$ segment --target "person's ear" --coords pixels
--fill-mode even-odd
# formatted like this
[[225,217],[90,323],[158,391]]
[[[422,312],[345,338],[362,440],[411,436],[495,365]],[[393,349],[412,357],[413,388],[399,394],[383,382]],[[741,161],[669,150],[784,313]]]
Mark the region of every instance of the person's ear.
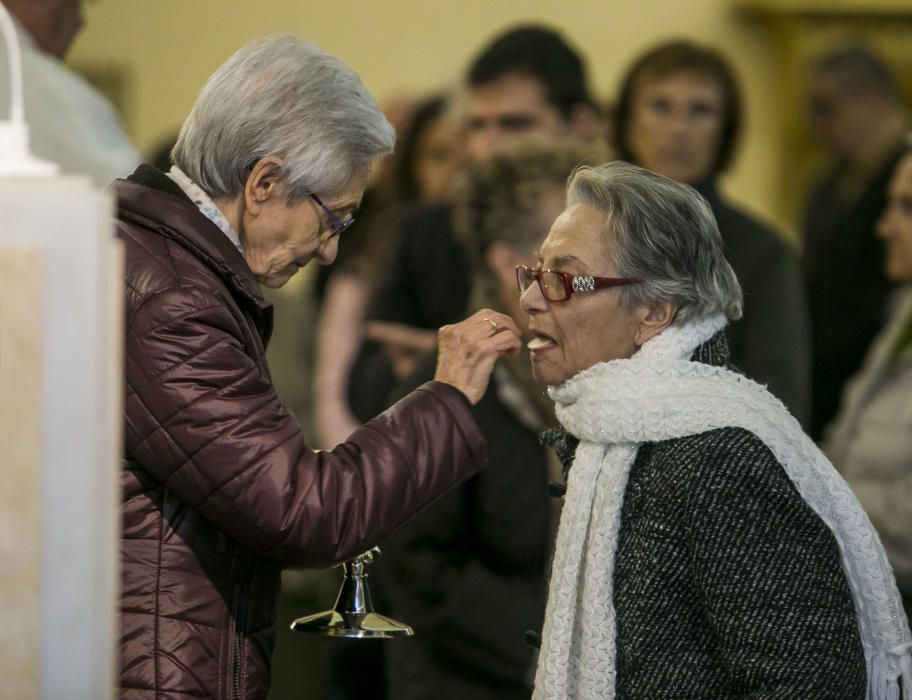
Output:
[[634,339],[635,344],[639,347],[666,329],[673,321],[678,309],[677,303],[672,300],[658,300],[636,310],[639,323]]
[[282,158],[275,156],[267,156],[257,161],[250,173],[245,184],[244,197],[247,211],[254,216],[258,215],[262,208],[270,199],[281,195],[280,190],[280,181],[284,173]]

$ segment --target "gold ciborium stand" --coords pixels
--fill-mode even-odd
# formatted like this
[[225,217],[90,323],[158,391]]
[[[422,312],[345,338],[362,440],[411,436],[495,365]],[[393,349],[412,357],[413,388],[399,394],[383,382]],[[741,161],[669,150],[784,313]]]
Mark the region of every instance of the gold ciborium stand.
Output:
[[413,636],[414,632],[410,626],[374,612],[371,598],[367,583],[366,566],[372,563],[375,554],[381,552],[377,547],[353,559],[343,562],[343,582],[335,603],[332,609],[297,619],[290,625],[293,631],[319,634],[336,637],[381,639]]

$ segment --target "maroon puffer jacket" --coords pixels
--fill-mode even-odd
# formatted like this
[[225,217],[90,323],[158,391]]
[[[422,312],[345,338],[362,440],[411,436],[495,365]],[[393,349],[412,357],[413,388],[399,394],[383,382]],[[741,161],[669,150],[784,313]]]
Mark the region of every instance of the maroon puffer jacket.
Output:
[[122,698],[264,698],[268,691],[275,605],[281,566],[326,566],[360,553],[453,486],[470,476],[485,460],[485,445],[464,395],[448,385],[430,382],[364,427],[332,452],[314,453],[305,446],[299,425],[275,396],[263,349],[271,329],[271,309],[264,301],[251,271],[228,239],[159,171],[144,165],[130,179],[111,186],[118,200],[118,229],[126,248],[126,389],[123,485]]

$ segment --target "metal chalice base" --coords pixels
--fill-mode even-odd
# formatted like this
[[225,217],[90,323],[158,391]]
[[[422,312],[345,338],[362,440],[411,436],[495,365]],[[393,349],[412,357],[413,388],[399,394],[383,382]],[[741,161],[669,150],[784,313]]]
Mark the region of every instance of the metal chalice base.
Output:
[[380,554],[377,547],[349,561],[343,562],[343,581],[333,609],[296,619],[290,626],[293,631],[319,634],[335,637],[381,639],[414,636],[411,626],[374,612],[371,598],[367,583],[366,566],[372,562],[375,553]]

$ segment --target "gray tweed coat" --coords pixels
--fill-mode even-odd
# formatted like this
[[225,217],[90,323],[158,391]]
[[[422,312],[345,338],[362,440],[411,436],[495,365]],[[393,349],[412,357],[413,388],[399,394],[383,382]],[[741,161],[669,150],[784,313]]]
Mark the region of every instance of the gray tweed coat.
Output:
[[[642,445],[631,471],[623,505],[615,571],[614,602],[617,618],[617,698],[665,698],[864,699],[866,683],[865,663],[853,602],[834,537],[794,488],[770,450],[753,433],[737,428],[726,428],[678,439]],[[728,348],[721,333],[696,350],[694,360],[721,365],[728,363]],[[565,433],[548,437],[568,466],[577,441]]]

